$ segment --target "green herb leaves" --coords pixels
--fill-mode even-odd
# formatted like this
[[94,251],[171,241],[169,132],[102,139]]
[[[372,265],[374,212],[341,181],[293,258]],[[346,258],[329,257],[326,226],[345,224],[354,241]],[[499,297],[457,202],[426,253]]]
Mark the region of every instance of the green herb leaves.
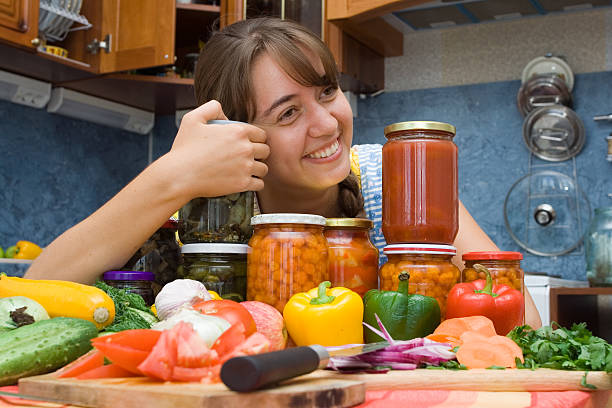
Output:
[[[528,325],[516,327],[507,335],[520,346],[523,352],[525,363],[517,362],[517,367],[534,369],[540,367],[545,368],[569,370],[601,371],[612,372],[612,346],[603,339],[595,336],[587,329],[585,323],[573,324],[571,329],[563,328],[554,322],[550,325],[534,330]],[[584,377],[583,382],[588,385]]]

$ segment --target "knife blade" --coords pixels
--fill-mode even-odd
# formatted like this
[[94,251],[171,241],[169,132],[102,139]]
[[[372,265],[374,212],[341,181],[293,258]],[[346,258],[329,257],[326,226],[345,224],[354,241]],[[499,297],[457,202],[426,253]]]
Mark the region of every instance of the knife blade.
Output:
[[220,377],[224,384],[233,391],[247,392],[275,384],[285,380],[309,373],[317,369],[326,367],[330,357],[335,356],[354,356],[374,351],[389,346],[387,341],[357,345],[330,347],[324,347],[320,345],[314,345],[297,347],[254,355],[234,357],[225,362],[221,368]]

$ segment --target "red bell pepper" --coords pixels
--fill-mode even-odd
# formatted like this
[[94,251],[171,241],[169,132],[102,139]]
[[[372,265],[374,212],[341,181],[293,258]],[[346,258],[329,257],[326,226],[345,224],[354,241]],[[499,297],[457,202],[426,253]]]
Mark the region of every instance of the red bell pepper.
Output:
[[492,320],[498,335],[506,335],[516,326],[523,325],[525,302],[521,292],[507,285],[493,285],[489,270],[477,263],[473,268],[486,273],[486,281],[481,279],[466,283],[459,283],[453,286],[448,296],[446,314],[446,319],[479,315],[487,317]]

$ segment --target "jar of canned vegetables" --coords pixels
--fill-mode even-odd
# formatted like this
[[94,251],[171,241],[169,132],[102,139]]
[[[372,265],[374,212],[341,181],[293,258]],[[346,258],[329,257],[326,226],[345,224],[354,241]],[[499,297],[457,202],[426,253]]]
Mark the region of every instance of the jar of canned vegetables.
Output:
[[450,261],[456,253],[456,248],[449,245],[417,244],[393,244],[385,247],[383,251],[389,259],[380,269],[380,284],[381,290],[397,290],[399,283],[399,274],[404,271],[409,272],[409,293],[416,293],[436,298],[440,307],[442,320],[444,319],[448,294],[452,288],[460,279],[460,270]]
[[249,191],[217,197],[201,197],[193,199],[183,206],[179,211],[179,237],[182,244],[199,243],[247,243],[252,234],[250,219],[253,215],[254,193]]
[[244,244],[201,243],[197,244],[184,244],[181,248],[183,260],[183,274],[180,278],[197,280],[203,283],[207,289],[217,292],[222,298],[241,302],[246,300],[247,260],[248,245]]
[[387,140],[382,149],[382,230],[388,244],[409,243],[452,244],[458,231],[458,189],[457,148],[453,141],[455,127],[447,123],[428,121],[397,122],[384,128],[384,132]]
[[247,258],[247,299],[260,301],[274,306],[282,313],[286,303],[293,294],[310,290],[328,279],[328,246],[323,232],[326,220],[321,216],[308,214],[277,213],[256,215],[251,220],[254,230],[253,235],[249,242],[249,250]]
[[152,272],[144,271],[133,271],[121,270],[119,271],[107,271],[102,275],[102,279],[106,284],[115,288],[122,289],[127,292],[137,294],[141,296],[148,307],[154,304],[155,298],[152,286],[154,275]]
[[464,253],[462,257],[465,265],[461,278],[462,282],[469,282],[480,279],[486,279],[485,273],[481,272],[477,272],[474,268],[474,264],[481,264],[489,270],[493,284],[504,284],[512,287],[518,290],[524,295],[524,273],[521,267],[520,263],[524,256],[520,252],[500,251],[486,251],[484,252],[472,252]]
[[369,232],[373,225],[372,220],[361,218],[327,218],[324,232],[328,245],[328,273],[332,286],[340,286],[348,288],[358,293],[362,296],[370,289],[378,289],[378,260],[379,256],[377,248],[371,242]]

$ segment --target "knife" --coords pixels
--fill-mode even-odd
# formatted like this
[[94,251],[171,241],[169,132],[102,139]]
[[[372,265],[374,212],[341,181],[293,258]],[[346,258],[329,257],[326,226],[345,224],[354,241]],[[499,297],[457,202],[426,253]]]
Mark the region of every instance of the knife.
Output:
[[371,352],[388,346],[389,342],[383,342],[354,345],[350,346],[326,347],[319,345],[314,345],[297,347],[254,355],[234,357],[225,362],[221,368],[220,377],[224,384],[233,391],[248,392],[280,382],[301,375],[309,373],[319,368],[325,368],[331,356],[354,356]]

